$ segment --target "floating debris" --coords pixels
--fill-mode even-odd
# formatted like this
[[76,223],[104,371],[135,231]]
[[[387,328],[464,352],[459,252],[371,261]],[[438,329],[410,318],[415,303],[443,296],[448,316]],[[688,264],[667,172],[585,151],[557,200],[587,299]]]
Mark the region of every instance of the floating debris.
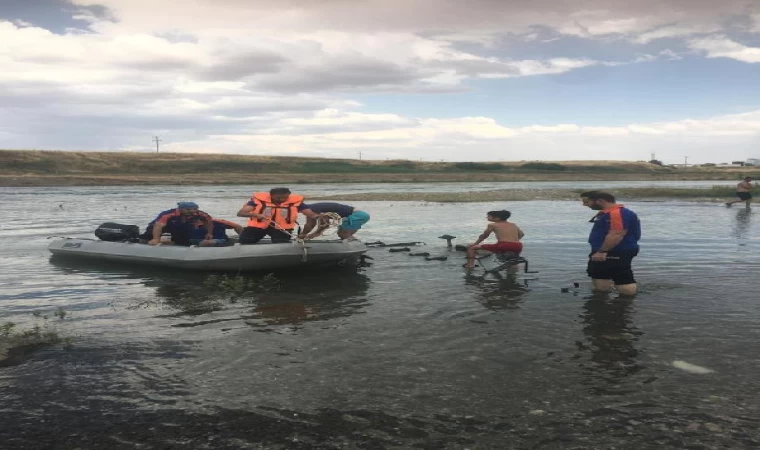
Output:
[[391,248],[390,247],[389,252],[406,252],[410,251],[410,248],[408,247],[404,247],[400,248]]
[[409,256],[424,256],[426,257],[430,255],[430,253],[428,252],[418,252],[414,253],[409,253]]
[[425,260],[430,261],[445,261],[449,258],[446,256],[439,256],[437,257],[425,257]]
[[679,360],[672,361],[672,366],[690,373],[699,374],[707,374],[715,372],[710,369],[683,361]]

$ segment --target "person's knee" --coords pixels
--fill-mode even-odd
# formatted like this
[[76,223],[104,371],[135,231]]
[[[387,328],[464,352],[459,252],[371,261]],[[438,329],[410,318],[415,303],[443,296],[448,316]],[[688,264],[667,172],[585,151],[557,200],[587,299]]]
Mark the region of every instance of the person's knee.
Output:
[[632,284],[618,285],[614,286],[619,294],[627,296],[632,296],[636,294],[637,292],[637,284],[633,283]]
[[613,284],[612,280],[602,279],[592,279],[593,290],[600,292],[609,292],[612,290]]

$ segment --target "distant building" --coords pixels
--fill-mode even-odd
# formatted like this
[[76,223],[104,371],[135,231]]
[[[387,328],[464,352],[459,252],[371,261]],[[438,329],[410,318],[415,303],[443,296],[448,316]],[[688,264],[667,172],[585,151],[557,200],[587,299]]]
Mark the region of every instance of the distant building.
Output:
[[748,158],[745,162],[744,164],[748,166],[760,166],[760,159],[756,158]]

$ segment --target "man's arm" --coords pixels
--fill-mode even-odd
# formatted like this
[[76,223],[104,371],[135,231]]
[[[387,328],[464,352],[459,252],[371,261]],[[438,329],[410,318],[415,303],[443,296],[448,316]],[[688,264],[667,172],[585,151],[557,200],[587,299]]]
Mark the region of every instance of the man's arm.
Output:
[[299,237],[304,237],[308,235],[314,228],[317,225],[320,214],[316,213],[310,209],[307,208],[300,211],[303,215],[307,217],[307,221],[300,233]]
[[254,213],[255,205],[251,205],[250,203],[247,203],[235,214],[239,217],[243,217],[254,218],[262,220],[267,219],[266,215]]
[[160,242],[161,237],[163,229],[164,228],[166,224],[162,222],[156,222],[154,223],[153,228],[153,233],[152,238],[148,243],[148,244],[153,245],[159,244]]
[[624,230],[610,230],[606,236],[600,248],[595,253],[606,253],[619,244],[623,239],[627,233],[627,230],[623,229]]
[[206,216],[204,218],[206,233],[205,239],[209,240],[213,239],[213,235],[214,225],[211,216]]
[[299,235],[300,238],[303,238],[310,234],[310,232],[314,229],[318,222],[318,219],[310,217],[308,217],[306,222],[304,226]]
[[517,226],[518,234],[518,240],[521,240],[525,235],[523,231],[518,227]]
[[489,237],[493,230],[493,226],[489,224],[485,230],[479,237],[477,241],[470,245],[470,247],[476,246],[480,244],[482,242]]

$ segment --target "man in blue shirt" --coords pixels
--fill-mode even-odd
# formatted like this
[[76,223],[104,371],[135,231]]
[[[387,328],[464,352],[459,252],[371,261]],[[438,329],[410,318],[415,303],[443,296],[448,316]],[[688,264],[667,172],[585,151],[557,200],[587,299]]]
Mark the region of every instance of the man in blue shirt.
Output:
[[594,290],[605,292],[611,291],[613,284],[620,294],[630,296],[634,295],[637,291],[637,286],[631,267],[632,260],[638,253],[639,249],[638,242],[641,236],[640,223],[637,214],[626,208],[621,204],[617,204],[614,196],[608,193],[597,191],[590,191],[581,194],[583,205],[600,212],[592,219],[593,226],[588,241],[591,246],[591,252],[588,263],[587,272],[592,279]]
[[[308,204],[303,204],[299,206],[299,211],[307,217],[307,221],[299,236],[302,239],[310,239],[316,237],[328,227],[319,221],[327,213],[334,213],[340,216],[342,220],[337,232],[339,239],[349,239],[365,224],[370,220],[369,214],[363,211],[359,211],[352,206],[338,203],[327,202]],[[317,226],[316,232],[309,233]]]

